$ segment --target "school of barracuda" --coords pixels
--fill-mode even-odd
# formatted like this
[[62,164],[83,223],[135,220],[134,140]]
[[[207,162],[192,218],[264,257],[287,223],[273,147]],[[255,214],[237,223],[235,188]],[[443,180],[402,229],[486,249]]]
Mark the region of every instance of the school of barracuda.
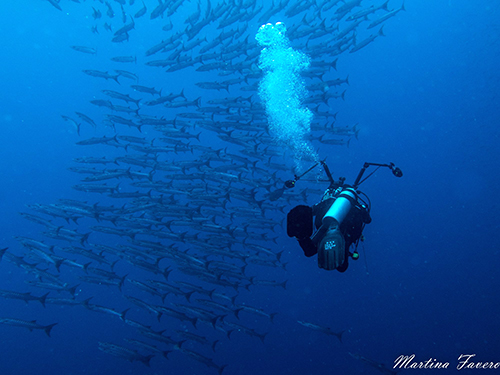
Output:
[[[336,63],[342,54],[358,51],[382,36],[384,23],[405,8],[368,0],[275,0],[263,3],[256,0],[209,1],[45,0],[61,12],[73,2],[87,8],[93,23],[91,31],[110,43],[128,44],[150,20],[161,19],[161,29],[149,36],[145,50],[99,60],[81,73],[103,85],[89,102],[101,113],[101,118],[80,111],[76,99],[74,112],[61,113],[63,126],[72,126],[82,139],[76,143],[86,156],[75,158],[72,171],[82,176],[81,182],[71,187],[81,193],[81,199],[60,199],[51,204],[32,204],[22,217],[41,226],[40,236],[15,235],[20,247],[0,249],[0,260],[11,263],[27,274],[25,281],[33,292],[0,290],[0,297],[38,302],[42,305],[65,305],[111,315],[135,329],[142,339],[127,339],[122,343],[98,342],[100,351],[148,366],[155,355],[164,362],[174,350],[221,373],[226,366],[215,362],[218,343],[244,333],[264,343],[267,332],[246,319],[253,314],[272,323],[280,313],[247,304],[239,295],[240,290],[264,290],[270,287],[286,288],[287,274],[283,251],[273,250],[282,222],[270,217],[282,216],[285,205],[306,200],[306,191],[285,194],[280,201],[269,201],[269,194],[284,183],[277,174],[293,172],[294,165],[285,159],[314,160],[316,148],[347,144],[358,137],[359,127],[336,124],[337,104],[344,99],[349,77],[336,76]],[[292,46],[310,60],[299,75],[308,93],[301,97],[309,123],[303,142],[308,152],[294,152],[298,147],[286,134],[287,128],[270,131],[272,111],[263,104],[258,94],[264,76],[259,63],[262,47],[254,39],[259,27],[272,19],[282,21]],[[207,95],[188,97],[189,86],[174,93],[163,87],[139,84],[136,69],[140,65],[155,70],[157,76],[182,75],[196,80],[195,85]],[[95,297],[79,298],[88,283],[112,289],[124,298],[125,310],[94,303]],[[0,324],[43,330],[49,336],[56,323],[45,325],[13,318],[0,318]],[[301,325],[342,339],[343,331],[335,332],[321,325],[300,321]],[[100,50],[91,46],[74,44],[67,48],[99,58]],[[255,276],[257,267],[273,269],[273,277],[267,279]],[[182,24],[171,21],[187,7],[192,10]],[[202,324],[214,333],[202,336],[197,329]],[[82,137],[92,127],[103,136]],[[164,329],[153,329],[152,325],[160,326],[169,320]]]

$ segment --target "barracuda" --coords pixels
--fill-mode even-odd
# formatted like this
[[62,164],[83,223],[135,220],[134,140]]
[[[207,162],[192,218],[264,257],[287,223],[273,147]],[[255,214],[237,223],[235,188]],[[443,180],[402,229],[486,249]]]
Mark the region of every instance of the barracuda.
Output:
[[32,331],[36,329],[44,330],[46,334],[50,337],[50,334],[53,327],[59,323],[56,323],[45,326],[40,325],[36,323],[36,320],[28,321],[12,318],[0,318],[0,324],[1,324],[18,327],[26,328]]

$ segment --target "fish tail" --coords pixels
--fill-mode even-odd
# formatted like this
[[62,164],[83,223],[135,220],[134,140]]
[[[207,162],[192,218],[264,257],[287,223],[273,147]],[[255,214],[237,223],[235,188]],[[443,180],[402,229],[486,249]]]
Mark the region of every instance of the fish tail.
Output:
[[65,259],[62,259],[55,261],[54,264],[55,267],[58,272],[60,273],[60,267],[62,263],[63,263]]
[[47,297],[49,293],[46,293],[46,294],[38,298],[38,299],[45,309],[45,305],[46,297]]
[[55,323],[53,324],[48,325],[42,328],[44,329],[44,330],[47,335],[47,336],[51,337],[50,333],[53,327],[59,323]]
[[271,313],[270,315],[270,319],[271,323],[274,323],[274,317],[278,314],[276,313]]
[[121,313],[120,318],[122,321],[126,321],[125,320],[126,313],[131,309],[129,308],[126,309]]
[[0,261],[1,261],[3,256],[8,248],[7,246],[6,248],[0,249]]
[[344,330],[342,331],[337,334],[336,335],[341,343],[342,343],[342,339],[343,333],[346,331]]
[[148,367],[150,367],[150,361],[152,357],[153,359],[154,355],[149,355],[147,356],[146,356],[140,360],[143,363]]
[[74,298],[75,296],[76,290],[80,284],[78,284],[72,287],[67,290]]
[[215,349],[216,345],[219,341],[220,340],[215,340],[212,344],[211,346],[213,351],[215,352]]

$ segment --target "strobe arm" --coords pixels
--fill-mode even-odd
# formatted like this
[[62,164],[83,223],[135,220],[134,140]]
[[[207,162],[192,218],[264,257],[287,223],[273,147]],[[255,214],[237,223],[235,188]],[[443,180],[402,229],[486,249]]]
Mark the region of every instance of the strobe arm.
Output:
[[307,170],[300,175],[294,175],[294,179],[285,181],[285,184],[284,184],[286,188],[292,188],[294,187],[296,182],[301,178],[320,164],[324,167],[327,175],[331,183],[332,182],[333,184],[333,179],[327,165],[326,164],[325,162],[326,158],[325,160],[316,162],[316,163]]
[[320,162],[321,163],[330,182],[331,186],[335,184],[334,180],[328,167],[324,160]]
[[[362,180],[361,179],[366,170],[369,166],[386,167],[390,168],[393,174],[397,177],[402,177],[403,174],[400,168],[396,167],[394,163],[385,164],[375,163],[371,163],[365,162],[358,175],[353,185],[354,189],[358,189],[356,188],[369,177],[372,175],[370,174],[369,176]],[[371,173],[373,174],[375,171]]]

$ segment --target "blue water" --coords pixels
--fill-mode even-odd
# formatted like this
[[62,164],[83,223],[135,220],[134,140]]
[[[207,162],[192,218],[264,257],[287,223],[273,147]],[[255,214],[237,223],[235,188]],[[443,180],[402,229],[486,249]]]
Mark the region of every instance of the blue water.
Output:
[[[425,0],[405,2],[405,10],[386,22],[383,36],[356,53],[339,56],[337,77],[350,76],[345,101],[329,101],[343,126],[359,123],[359,140],[352,139],[349,146],[321,146],[320,157],[325,157],[335,177],[343,176],[352,181],[365,161],[397,164],[405,174],[398,180],[382,169],[361,186],[372,202],[372,223],[365,228],[360,261],[352,262],[346,274],[319,270],[315,258],[306,259],[295,241],[286,236],[285,226],[276,229],[277,244],[267,244],[274,252],[282,251],[286,269],[256,268],[255,273],[261,279],[287,281],[287,288],[255,287],[240,292],[239,301],[277,314],[274,325],[262,317],[246,314],[240,322],[268,335],[264,342],[243,334],[233,334],[229,340],[204,326],[197,333],[222,341],[214,354],[205,348],[198,349],[220,365],[227,365],[223,374],[376,374],[380,371],[348,355],[354,353],[391,367],[397,356],[414,354],[420,362],[432,358],[450,362],[449,370],[402,370],[410,373],[455,372],[459,354],[476,354],[477,361],[499,362],[498,279],[499,256],[498,189],[499,87],[500,5],[495,1]],[[30,212],[25,205],[55,203],[60,197],[116,205],[113,201],[71,189],[83,177],[67,170],[76,156],[117,156],[119,151],[107,147],[74,145],[78,140],[115,133],[101,123],[105,112],[88,101],[103,98],[100,89],[119,90],[134,82],[121,77],[122,86],[83,74],[82,69],[134,71],[140,78],[138,83],[176,93],[185,87],[186,97],[208,99],[224,95],[197,88],[193,83],[207,80],[181,71],[167,74],[163,69],[144,66],[145,59],[144,51],[171,34],[161,30],[167,19],[138,18],[129,43],[110,43],[111,35],[103,29],[106,8],[97,1],[77,3],[61,0],[62,13],[46,1],[0,2],[2,22],[0,113],[0,197],[0,247],[21,255],[23,249],[13,235],[43,239],[40,226],[23,219],[18,212]],[[2,299],[0,317],[34,320],[43,325],[57,322],[49,339],[44,333],[0,324],[1,372],[7,374],[216,374],[215,370],[174,351],[170,360],[154,357],[149,368],[138,362],[131,363],[98,351],[98,341],[127,346],[124,338],[143,339],[117,318],[74,307],[49,305],[44,309],[39,303]],[[129,306],[115,287],[81,284],[78,300],[94,296],[93,302],[121,311]],[[32,277],[4,259],[0,264],[0,289],[45,294],[23,282]],[[78,110],[100,122],[97,131],[83,124],[81,137],[60,115],[74,116]],[[180,329],[177,321],[167,318],[157,325],[153,316],[134,306],[132,318],[155,324],[155,329]],[[297,319],[344,331],[343,342],[295,323]],[[172,17],[177,28],[182,29],[184,19],[197,9],[195,2],[186,2]],[[137,55],[138,65],[111,63],[110,56]],[[96,47],[97,55],[82,54],[69,48],[70,44]],[[118,3],[112,2],[116,15],[112,21],[115,29],[122,25]],[[260,26],[256,16],[247,27],[252,39]],[[133,271],[128,263],[120,262],[115,270],[122,275]],[[95,23],[92,18],[92,5],[102,10],[104,18]],[[201,33],[212,39],[219,31],[209,28]],[[293,22],[280,13],[269,21]],[[123,133],[152,137],[152,130],[140,134],[131,130]],[[306,204],[315,204],[320,197],[309,194]],[[91,238],[96,242],[110,238],[97,233]],[[286,213],[273,212],[274,219],[281,221]],[[79,281],[70,277],[73,269],[64,270],[73,285]],[[89,31],[94,24],[99,24],[99,35]],[[132,15],[143,5],[135,0]],[[146,1],[150,13],[157,1]],[[390,1],[390,8],[400,7],[400,2]],[[311,187],[324,190],[323,183]],[[224,142],[210,146],[224,148]],[[53,291],[50,297],[63,297]],[[219,79],[213,72],[208,77]]]

